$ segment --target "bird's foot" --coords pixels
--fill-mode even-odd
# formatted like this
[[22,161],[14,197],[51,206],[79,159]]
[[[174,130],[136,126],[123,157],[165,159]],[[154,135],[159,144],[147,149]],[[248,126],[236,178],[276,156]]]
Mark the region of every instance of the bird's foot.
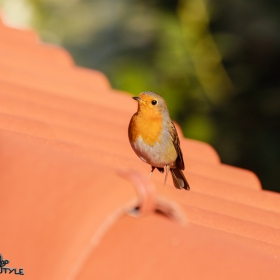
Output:
[[152,169],[148,176],[148,180],[149,179],[153,172],[155,168],[156,167],[152,166]]

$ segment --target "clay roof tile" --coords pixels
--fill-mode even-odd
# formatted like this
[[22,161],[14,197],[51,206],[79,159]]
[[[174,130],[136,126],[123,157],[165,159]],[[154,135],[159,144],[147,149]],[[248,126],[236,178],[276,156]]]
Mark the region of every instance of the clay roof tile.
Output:
[[64,49],[41,43],[35,32],[14,29],[6,26],[0,20],[0,147],[1,163],[0,186],[1,190],[0,203],[2,211],[0,234],[0,255],[10,261],[9,267],[23,268],[27,279],[206,279],[266,279],[269,275],[269,279],[280,279],[280,194],[262,190],[259,179],[250,171],[222,164],[216,151],[206,143],[184,138],[177,125],[186,166],[185,174],[191,186],[191,192],[174,189],[170,178],[164,187],[162,174],[156,173],[148,180],[149,167],[137,158],[130,147],[127,137],[127,125],[135,109],[135,104],[128,94],[111,88],[107,78],[100,72],[75,66],[71,57]]

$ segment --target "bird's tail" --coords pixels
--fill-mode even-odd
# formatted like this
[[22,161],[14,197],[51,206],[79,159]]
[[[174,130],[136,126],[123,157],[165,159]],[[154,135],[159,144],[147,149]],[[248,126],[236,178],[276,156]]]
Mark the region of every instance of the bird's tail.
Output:
[[183,189],[190,190],[189,184],[188,183],[182,171],[176,168],[175,169],[171,168],[170,170],[172,175],[173,182],[175,187],[179,189]]

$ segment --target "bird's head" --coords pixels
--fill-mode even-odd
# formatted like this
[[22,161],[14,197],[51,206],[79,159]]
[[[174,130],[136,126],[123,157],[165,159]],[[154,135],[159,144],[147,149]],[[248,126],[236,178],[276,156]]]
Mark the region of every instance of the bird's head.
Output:
[[159,95],[153,92],[152,92],[146,91],[148,92],[143,92],[138,96],[132,98],[138,102],[138,113],[148,116],[155,117],[163,115],[167,113],[169,115],[166,103],[164,99]]

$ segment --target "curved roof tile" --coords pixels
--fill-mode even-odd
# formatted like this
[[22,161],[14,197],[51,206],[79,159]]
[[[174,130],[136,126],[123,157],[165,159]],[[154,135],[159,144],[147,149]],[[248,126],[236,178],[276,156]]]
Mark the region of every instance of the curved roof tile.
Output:
[[191,186],[191,192],[177,190],[172,185],[170,177],[164,187],[162,174],[155,173],[149,181],[146,177],[150,169],[136,157],[130,147],[127,137],[127,126],[136,105],[127,94],[111,89],[107,78],[100,72],[75,66],[70,55],[64,49],[40,43],[35,32],[8,28],[0,22],[0,151],[1,159],[0,178],[2,219],[0,253],[3,259],[9,259],[11,267],[22,267],[27,279],[198,279],[265,279],[269,270],[269,279],[280,279],[280,194],[262,190],[257,176],[250,171],[222,164],[215,150],[206,143],[183,138],[180,128],[177,126],[186,163],[186,174]]

